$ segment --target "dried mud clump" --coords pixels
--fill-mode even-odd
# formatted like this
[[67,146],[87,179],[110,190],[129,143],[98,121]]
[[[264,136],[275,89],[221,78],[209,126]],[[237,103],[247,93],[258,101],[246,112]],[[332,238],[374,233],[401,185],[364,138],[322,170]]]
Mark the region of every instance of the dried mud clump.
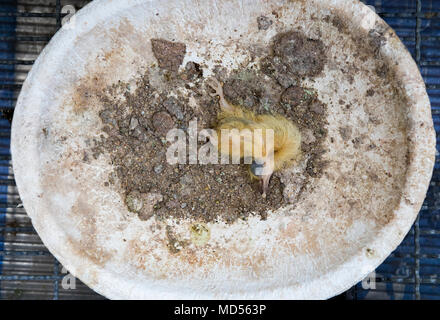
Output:
[[262,69],[265,73],[278,81],[280,85],[286,88],[296,82],[295,80],[307,77],[316,77],[322,72],[327,59],[326,57],[324,44],[320,39],[316,40],[308,38],[301,32],[291,31],[277,35],[274,39],[272,47],[272,54],[263,59]]
[[172,71],[177,71],[179,67],[182,63],[186,53],[186,45],[182,43],[176,43],[161,39],[152,39],[151,42],[152,46],[152,50],[158,62],[160,68],[166,69]]

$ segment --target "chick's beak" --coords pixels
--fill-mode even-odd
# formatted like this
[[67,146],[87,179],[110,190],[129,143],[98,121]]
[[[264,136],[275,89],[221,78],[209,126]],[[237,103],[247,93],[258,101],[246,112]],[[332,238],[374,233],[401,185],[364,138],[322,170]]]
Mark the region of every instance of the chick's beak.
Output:
[[272,173],[269,174],[261,176],[261,180],[262,190],[262,197],[265,198],[266,198],[267,195],[269,190],[269,185],[270,179],[272,175]]
[[263,164],[259,164],[258,162],[254,161],[253,161],[250,167],[250,169],[251,175],[259,179],[261,186],[262,198],[266,198],[267,195],[269,190],[269,185],[270,179],[273,173],[273,170],[269,169],[269,167]]

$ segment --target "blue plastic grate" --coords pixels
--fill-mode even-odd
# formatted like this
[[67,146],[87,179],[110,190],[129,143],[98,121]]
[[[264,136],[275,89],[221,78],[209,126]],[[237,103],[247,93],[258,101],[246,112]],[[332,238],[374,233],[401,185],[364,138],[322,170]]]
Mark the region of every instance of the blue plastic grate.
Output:
[[[8,178],[9,174],[9,162],[4,160],[3,157],[10,157],[9,149],[10,139],[9,141],[10,124],[8,120],[2,117],[0,120],[0,160],[0,179]],[[0,37],[15,37],[15,17],[0,17]],[[0,60],[13,60],[15,55],[15,49],[12,43],[0,42]],[[10,82],[14,80],[14,67],[7,65],[1,65],[0,70],[0,84]],[[12,108],[13,106],[11,101],[13,94],[10,90],[0,87],[0,108]],[[0,204],[7,203],[8,186],[4,184],[0,183]],[[0,205],[0,229],[6,226],[6,207]],[[0,13],[12,12],[16,11],[16,5],[5,4],[0,9]],[[0,234],[0,252],[4,252],[4,235],[2,231]],[[0,275],[2,274],[3,266],[3,255],[0,254]],[[2,286],[1,279],[0,281],[0,289]]]
[[[11,115],[21,86],[31,66],[41,50],[61,25],[63,15],[61,9],[66,5],[73,5],[78,10],[90,1],[84,0],[0,0],[0,111],[2,115],[0,119],[0,299],[93,299],[102,298],[77,280],[75,289],[64,289],[61,283],[67,274],[41,242],[23,208],[15,186],[10,160],[9,144]],[[437,159],[430,189],[417,221],[402,243],[376,271],[375,278],[375,289],[364,289],[365,284],[360,283],[338,298],[345,299],[440,299],[440,161]],[[440,134],[440,0],[367,0],[363,3],[374,6],[377,13],[387,21],[406,45],[416,61],[426,82],[431,102],[434,121],[438,138]]]

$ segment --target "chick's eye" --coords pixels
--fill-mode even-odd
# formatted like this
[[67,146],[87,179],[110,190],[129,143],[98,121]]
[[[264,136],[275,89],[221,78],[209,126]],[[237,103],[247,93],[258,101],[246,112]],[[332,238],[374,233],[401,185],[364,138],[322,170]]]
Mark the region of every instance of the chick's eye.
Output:
[[250,167],[250,170],[253,175],[257,176],[261,176],[264,168],[264,164],[260,163],[258,163],[255,161],[253,161]]

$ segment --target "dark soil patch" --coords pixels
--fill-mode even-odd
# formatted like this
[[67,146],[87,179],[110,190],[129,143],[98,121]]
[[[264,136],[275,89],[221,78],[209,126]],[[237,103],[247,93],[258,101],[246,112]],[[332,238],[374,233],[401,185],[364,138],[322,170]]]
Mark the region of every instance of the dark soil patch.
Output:
[[320,40],[309,39],[302,33],[294,31],[290,31],[276,36],[273,42],[272,48],[272,54],[268,56],[263,60],[262,69],[265,73],[278,81],[280,85],[286,88],[295,83],[300,79],[304,77],[314,77],[319,75],[323,69],[327,59],[323,42]]
[[[275,210],[286,204],[283,194],[283,186],[276,175],[271,179],[269,196],[263,200],[259,188],[259,183],[250,179],[248,165],[212,165],[186,164],[172,165],[167,162],[166,153],[169,143],[165,138],[169,129],[178,128],[187,133],[189,122],[197,117],[199,131],[206,128],[214,128],[219,107],[216,99],[211,97],[205,84],[201,67],[193,62],[188,63],[182,72],[176,72],[183,59],[184,45],[160,40],[152,40],[159,64],[164,70],[160,91],[152,85],[148,72],[137,82],[137,91],[130,91],[127,84],[120,83],[108,89],[101,99],[103,107],[99,115],[103,124],[103,134],[93,142],[92,155],[96,158],[102,153],[109,154],[114,170],[106,184],[117,186],[123,195],[130,211],[138,213],[142,220],[155,216],[161,220],[168,217],[185,218],[206,222],[221,220],[231,223],[239,219],[245,219],[253,213],[265,219],[270,210]],[[218,78],[224,82],[225,97],[232,103],[241,105],[260,113],[279,113],[295,122],[304,135],[302,150],[310,157],[306,174],[309,178],[321,176],[324,167],[322,156],[325,151],[322,144],[327,133],[326,128],[327,106],[318,100],[316,92],[298,85],[285,87],[276,80],[280,77],[294,77],[313,76],[322,71],[324,60],[306,57],[303,45],[309,50],[322,51],[322,43],[310,40],[295,31],[275,37],[274,43],[274,55],[268,58],[273,61],[276,57],[286,67],[283,74],[275,70],[269,75],[252,68],[232,71],[226,75],[219,70]],[[189,99],[194,99],[198,107],[190,106]],[[121,92],[126,99],[116,99]],[[206,142],[198,141],[198,147],[202,146]],[[303,64],[298,67],[291,64]],[[294,49],[300,50],[294,54]],[[300,56],[294,57],[299,52]]]

